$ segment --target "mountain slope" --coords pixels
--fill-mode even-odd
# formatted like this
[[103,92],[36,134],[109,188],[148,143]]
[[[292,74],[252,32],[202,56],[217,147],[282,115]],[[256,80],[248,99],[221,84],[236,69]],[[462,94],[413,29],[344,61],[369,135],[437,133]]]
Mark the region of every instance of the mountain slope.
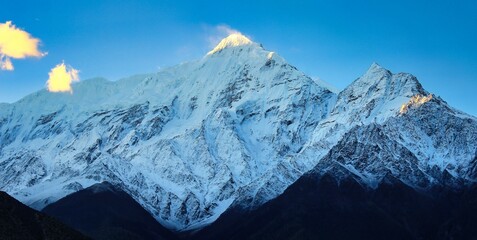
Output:
[[175,235],[167,229],[160,225],[155,219],[127,194],[118,188],[107,182],[92,185],[92,186],[67,196],[45,207],[42,211],[59,219],[70,226],[95,239],[176,239]]
[[410,74],[402,73],[394,74],[374,62],[364,75],[357,79],[342,91],[338,94],[336,103],[327,117],[321,121],[314,131],[313,138],[305,147],[303,152],[305,158],[309,154],[313,159],[307,167],[308,171],[318,162],[314,160],[317,153],[319,158],[323,157],[342,137],[347,132],[355,126],[376,123],[380,124],[392,117],[398,116],[401,106],[407,102],[415,95],[428,95],[416,78]]
[[346,133],[342,137],[319,162],[315,169],[323,174],[342,175],[340,172],[357,175],[357,180],[373,188],[385,175],[390,174],[411,187],[425,191],[437,186],[445,186],[457,188],[476,183],[475,171],[477,144],[477,122],[475,118],[464,114],[450,107],[441,99],[434,97],[423,104],[418,106],[411,106],[408,110],[381,123],[373,123],[365,125],[357,125]]
[[213,221],[238,198],[253,198],[256,193],[262,201],[275,197],[292,182],[300,176],[301,172],[285,170],[267,193],[259,192],[261,177],[274,173],[276,168],[281,168],[283,160],[296,154],[310,137],[313,129],[331,110],[336,94],[300,72],[275,53],[264,50],[259,44],[246,40],[240,35],[224,39],[217,50],[200,60],[172,67],[155,74],[138,76],[113,82],[97,79],[84,81],[74,85],[74,94],[59,94],[42,91],[33,94],[16,103],[0,108],[0,187],[31,206],[40,209],[68,194],[102,181],[108,181],[119,185],[165,226],[177,229],[196,228]]
[[[469,183],[475,182],[476,178],[471,173],[477,154],[477,119],[450,107],[444,100],[425,91],[415,77],[409,74],[394,74],[374,63],[365,75],[354,82],[340,93],[336,104],[328,117],[322,120],[316,128],[311,141],[307,143],[302,152],[303,162],[309,162],[308,169],[315,167],[316,163],[324,161],[325,155],[332,151],[336,152],[350,161],[342,164],[348,166],[348,170],[358,172],[364,176],[371,173],[362,167],[369,166],[360,160],[368,156],[357,154],[375,154],[374,150],[386,147],[392,152],[392,157],[395,161],[394,165],[398,167],[407,167],[401,160],[409,161],[414,157],[413,164],[425,173],[424,179],[410,172],[405,172],[401,169],[389,169],[395,176],[414,187],[418,187],[417,181],[435,181],[429,175],[442,174],[447,171],[456,177],[462,178]],[[353,156],[349,155],[341,150],[350,145],[349,140],[362,144],[354,149],[348,149]],[[379,164],[384,160],[379,154],[372,159],[367,159],[368,163]],[[408,152],[409,157],[403,156],[393,148],[398,148]],[[347,133],[357,131],[356,135],[362,135],[347,139]],[[339,161],[338,155],[329,156],[329,161]],[[403,179],[407,177],[411,178],[415,177],[414,181]],[[369,179],[368,183],[372,184],[373,179]],[[381,177],[387,173],[381,172]]]
[[0,190],[0,239],[8,240],[11,239],[22,239],[26,240],[31,239],[62,239],[66,240],[68,239],[72,240],[89,239],[81,234],[55,219],[51,217],[36,211],[24,205],[4,192]]
[[[475,239],[477,223],[475,203],[477,199],[475,171],[477,140],[477,122],[475,118],[452,108],[440,98],[430,95],[422,89],[402,105],[393,107],[395,113],[383,118],[367,122],[368,113],[377,110],[370,107],[358,112],[354,120],[342,126],[339,122],[352,115],[353,109],[346,109],[346,113],[337,118],[332,115],[339,108],[335,107],[330,116],[332,121],[325,118],[323,122],[334,125],[331,129],[321,128],[317,131],[336,131],[329,136],[334,137],[342,131],[338,140],[310,171],[294,183],[281,195],[257,209],[251,209],[241,206],[230,209],[211,225],[194,236],[198,239],[216,238],[245,239],[313,239],[317,238],[334,239],[378,239],[394,237],[396,239]],[[336,106],[339,106],[345,92],[357,92],[348,88],[341,92]],[[319,145],[307,145],[308,148],[324,147],[322,139]],[[358,95],[362,97],[371,95],[366,92]],[[347,103],[343,105],[349,107],[354,104]],[[380,97],[389,97],[388,93]],[[303,153],[311,150],[305,149]]]

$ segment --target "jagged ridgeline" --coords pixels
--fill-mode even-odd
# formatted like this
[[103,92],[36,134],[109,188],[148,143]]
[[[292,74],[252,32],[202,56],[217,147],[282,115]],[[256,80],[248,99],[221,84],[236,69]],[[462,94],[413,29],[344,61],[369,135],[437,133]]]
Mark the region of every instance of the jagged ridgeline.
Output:
[[276,53],[266,50],[260,45],[239,34],[234,34],[220,41],[218,46],[201,59],[165,69],[157,73],[135,76],[112,82],[102,79],[91,79],[74,84],[74,94],[38,91],[12,104],[0,104],[0,188],[32,207],[39,209],[69,194],[99,182],[107,181],[119,186],[139,203],[163,225],[172,229],[185,230],[199,228],[214,221],[229,207],[254,208],[276,197],[311,168],[320,174],[328,174],[340,179],[350,177],[371,188],[378,186],[385,176],[392,176],[413,188],[425,191],[438,185],[456,187],[474,183],[477,178],[477,118],[454,109],[439,97],[426,91],[414,76],[402,73],[394,74],[374,63],[366,73],[341,92],[337,92],[324,83],[310,78],[288,63]]

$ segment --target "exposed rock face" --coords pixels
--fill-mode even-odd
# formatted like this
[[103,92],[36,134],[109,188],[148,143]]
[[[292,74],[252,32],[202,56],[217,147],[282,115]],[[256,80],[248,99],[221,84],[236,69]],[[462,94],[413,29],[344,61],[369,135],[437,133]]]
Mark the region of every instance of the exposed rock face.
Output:
[[37,92],[13,104],[0,105],[0,187],[25,203],[38,209],[67,195],[99,182],[108,181],[120,186],[165,226],[180,230],[197,228],[212,222],[231,205],[254,208],[279,195],[304,173],[318,165],[326,172],[333,165],[359,176],[360,181],[372,185],[389,173],[413,187],[426,189],[435,183],[458,184],[476,181],[477,126],[475,118],[453,109],[437,96],[419,105],[409,107],[404,115],[400,113],[401,107],[415,95],[429,96],[414,76],[402,73],[394,74],[376,64],[372,65],[367,73],[338,94],[318,81],[314,81],[283,60],[280,56],[241,36],[233,36],[234,39],[224,39],[223,44],[200,60],[175,66],[154,74],[136,76],[113,82],[100,79],[87,80],[74,85],[74,94],[51,93],[44,91]]

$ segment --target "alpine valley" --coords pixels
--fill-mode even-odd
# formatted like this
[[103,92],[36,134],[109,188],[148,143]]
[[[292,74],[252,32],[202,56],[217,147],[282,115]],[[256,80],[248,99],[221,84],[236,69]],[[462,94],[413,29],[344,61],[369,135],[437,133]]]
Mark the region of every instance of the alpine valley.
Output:
[[[476,236],[477,218],[465,217],[473,211],[477,217],[477,192],[475,186],[477,179],[477,118],[453,108],[438,96],[427,92],[413,75],[405,73],[395,74],[375,63],[360,77],[340,92],[321,81],[306,76],[274,52],[269,51],[237,32],[224,39],[202,59],[177,65],[152,74],[139,75],[114,81],[97,78],[73,84],[73,93],[51,93],[43,89],[11,104],[0,104],[0,189],[32,208],[40,210],[64,197],[104,181],[127,194],[162,225],[181,236],[208,239],[311,239],[318,236],[336,239],[383,238],[387,233],[398,239],[431,239]],[[426,225],[417,219],[433,218]]]

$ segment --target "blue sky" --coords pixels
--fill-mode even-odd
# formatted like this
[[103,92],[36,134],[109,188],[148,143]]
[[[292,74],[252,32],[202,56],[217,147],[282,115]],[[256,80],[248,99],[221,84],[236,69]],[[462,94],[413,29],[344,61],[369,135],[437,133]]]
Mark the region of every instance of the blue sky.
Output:
[[443,98],[452,105],[477,116],[477,1],[471,1],[303,1],[98,1],[94,0],[72,1],[20,1],[2,1],[0,9],[0,22],[12,21],[18,27],[23,29],[42,41],[41,50],[49,53],[44,58],[14,59],[15,71],[0,71],[0,102],[13,102],[28,94],[45,87],[49,70],[62,61],[80,70],[80,79],[102,76],[114,80],[131,75],[158,71],[162,67],[200,58],[213,47],[210,39],[216,40],[224,35],[216,26],[227,25],[263,44],[266,49],[276,51],[290,63],[308,75],[318,77],[341,89],[365,72],[372,62],[377,62],[393,72],[410,72],[416,76],[427,90]]

